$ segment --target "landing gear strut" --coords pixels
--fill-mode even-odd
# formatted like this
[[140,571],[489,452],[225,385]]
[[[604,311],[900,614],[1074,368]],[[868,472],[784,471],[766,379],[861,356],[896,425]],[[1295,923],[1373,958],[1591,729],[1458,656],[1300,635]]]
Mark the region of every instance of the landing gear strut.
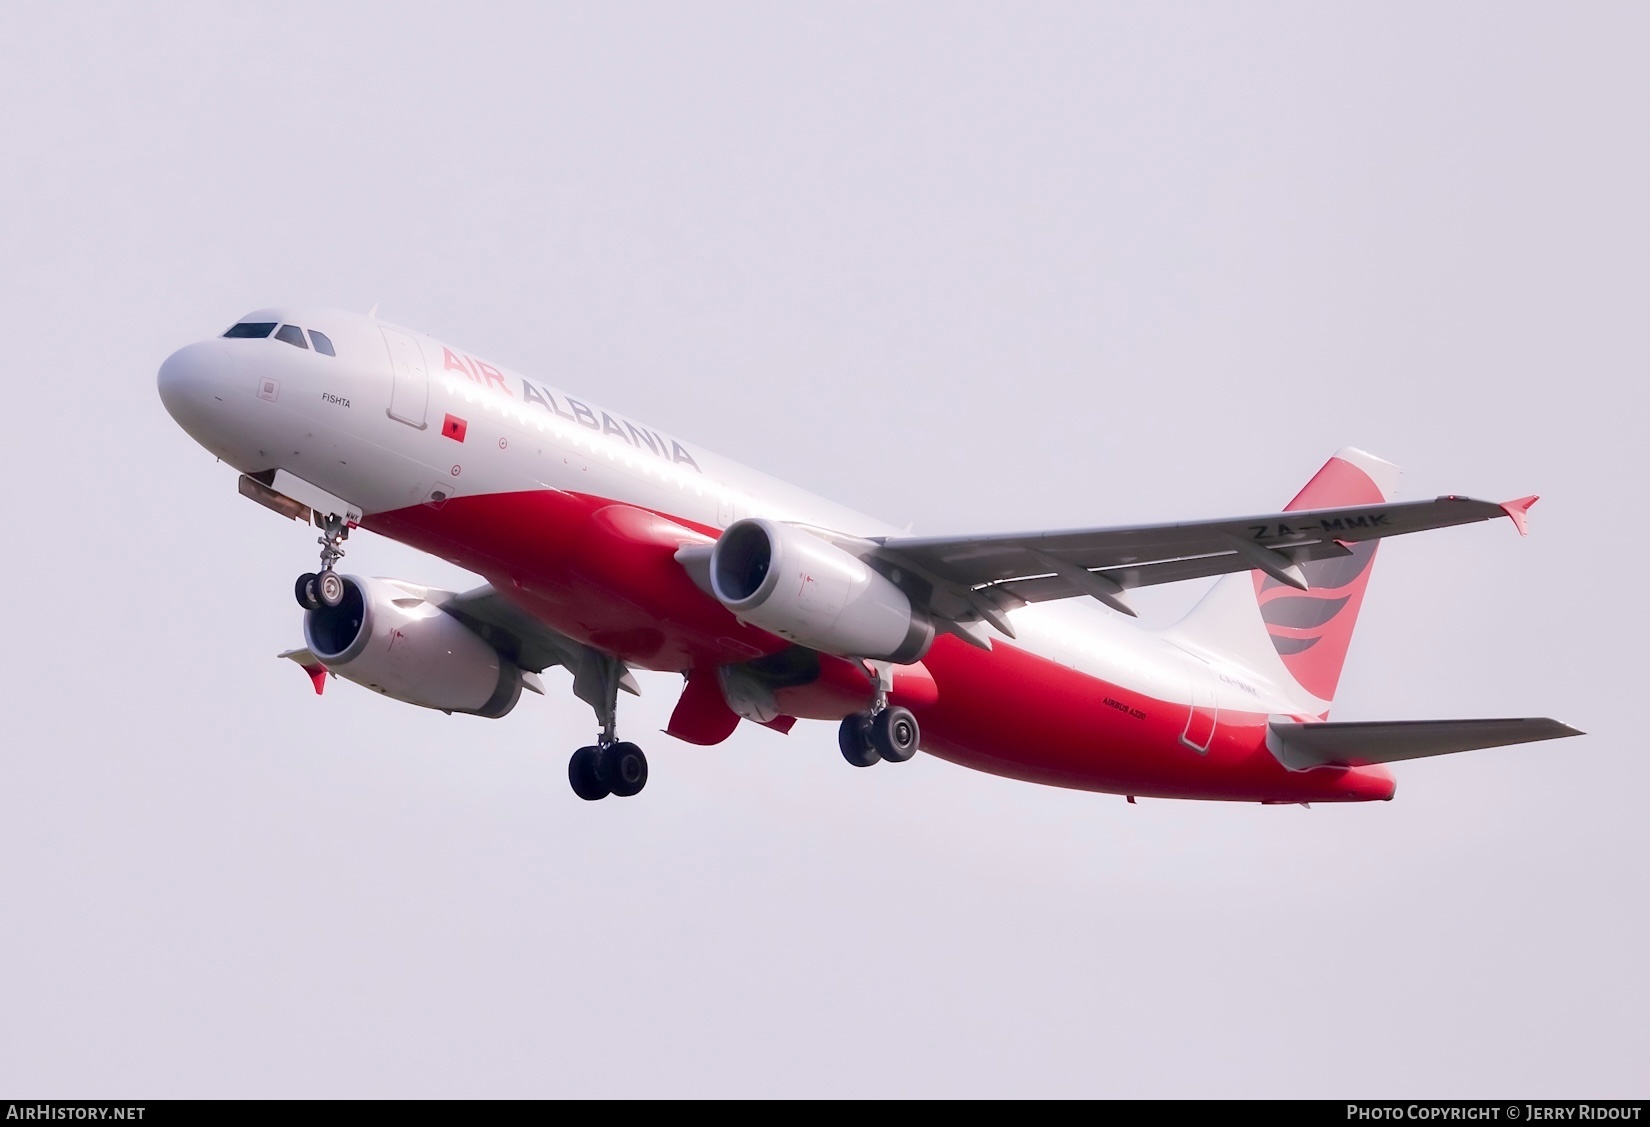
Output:
[[305,610],[316,610],[323,606],[336,607],[342,602],[345,591],[343,580],[335,571],[335,564],[346,554],[340,544],[349,536],[349,525],[345,517],[329,513],[321,525],[324,535],[316,540],[320,547],[321,570],[317,573],[305,573],[296,580],[294,589],[297,602]]
[[601,728],[597,744],[578,748],[569,760],[568,775],[571,788],[578,797],[587,801],[595,801],[609,796],[632,797],[644,788],[648,778],[648,761],[638,745],[616,739],[617,693],[626,671],[622,662],[606,655],[588,653],[575,674],[574,692],[595,710]]
[[857,767],[869,767],[880,761],[905,762],[916,753],[920,739],[920,730],[914,714],[900,706],[886,706],[873,712],[856,713],[844,718],[839,729],[839,747],[846,761]]

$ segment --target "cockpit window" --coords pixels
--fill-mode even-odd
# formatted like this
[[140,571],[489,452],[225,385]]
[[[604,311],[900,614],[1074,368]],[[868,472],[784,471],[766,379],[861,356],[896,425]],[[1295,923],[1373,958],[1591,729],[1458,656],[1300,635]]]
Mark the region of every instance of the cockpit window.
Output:
[[276,327],[276,323],[270,322],[249,322],[236,324],[222,335],[226,338],[267,338]]
[[315,330],[309,330],[309,334],[317,352],[327,356],[336,356],[335,349],[329,338],[324,334]]
[[309,346],[305,340],[303,330],[293,324],[284,324],[275,334],[276,339],[307,350]]

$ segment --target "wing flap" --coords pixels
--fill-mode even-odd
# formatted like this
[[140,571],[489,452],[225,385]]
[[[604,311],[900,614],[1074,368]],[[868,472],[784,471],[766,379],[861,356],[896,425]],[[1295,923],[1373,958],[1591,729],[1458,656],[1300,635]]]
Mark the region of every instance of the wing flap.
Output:
[[[1217,576],[1252,569],[1253,564],[1235,553],[1167,560],[1143,564],[1097,569],[1090,573],[1111,579],[1124,589],[1156,585]],[[1026,602],[1038,602],[1071,597],[1085,593],[1078,585],[1057,573],[1002,581],[989,585],[988,589],[1010,593]],[[1346,548],[1334,541],[1291,549],[1290,557],[1297,564],[1350,554]]]
[[1350,767],[1368,766],[1493,747],[1521,744],[1586,734],[1549,717],[1410,721],[1343,722],[1270,722],[1267,746],[1287,768],[1298,770],[1327,765]]

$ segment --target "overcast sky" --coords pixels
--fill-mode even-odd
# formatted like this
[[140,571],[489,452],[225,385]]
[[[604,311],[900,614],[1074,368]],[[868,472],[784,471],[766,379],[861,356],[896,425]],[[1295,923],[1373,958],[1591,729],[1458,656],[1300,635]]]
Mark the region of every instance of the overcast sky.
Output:
[[[433,5],[7,4],[0,11],[0,282],[9,373],[0,496],[8,545],[0,781],[0,1090],[32,1097],[750,1095],[1622,1097],[1650,1095],[1650,752],[1644,735],[1646,406],[1650,337],[1650,17],[1642,4]],[[503,721],[439,716],[335,681],[322,699],[279,653],[301,639],[291,578],[315,565],[314,535],[236,496],[234,477],[171,423],[154,390],[166,354],[274,302],[368,308],[891,521],[933,534],[1208,517],[1276,508],[1341,444],[1358,444],[1406,467],[1405,496],[1543,494],[1525,541],[1505,521],[1395,541],[1383,550],[1335,707],[1340,720],[1549,714],[1589,731],[1587,738],[1401,765],[1395,803],[1307,809],[1124,800],[1005,781],[932,760],[856,772],[824,723],[698,749],[661,735],[680,679],[647,674],[620,727],[649,750],[653,779],[639,799],[583,804],[566,787],[565,759],[595,728],[562,672]],[[446,564],[366,534],[350,540],[350,569],[437,584],[471,582]],[[1160,625],[1198,597],[1195,583],[1142,600]]]

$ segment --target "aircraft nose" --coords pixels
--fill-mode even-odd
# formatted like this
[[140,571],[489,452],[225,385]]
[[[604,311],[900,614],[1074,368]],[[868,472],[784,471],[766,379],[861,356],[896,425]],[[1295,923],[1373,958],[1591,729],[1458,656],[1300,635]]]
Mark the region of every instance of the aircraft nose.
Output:
[[160,397],[169,414],[186,430],[198,423],[215,399],[221,400],[223,381],[231,362],[226,349],[216,339],[189,344],[170,355],[161,365],[156,379]]

